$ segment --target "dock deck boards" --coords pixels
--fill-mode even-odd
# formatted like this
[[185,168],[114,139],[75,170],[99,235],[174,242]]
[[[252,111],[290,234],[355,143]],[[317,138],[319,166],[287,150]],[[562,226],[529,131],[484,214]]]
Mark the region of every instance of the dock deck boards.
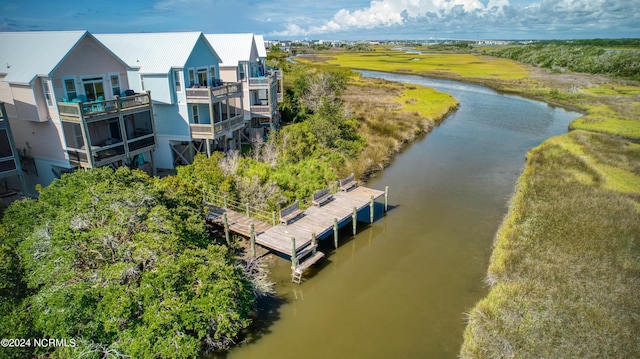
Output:
[[340,223],[351,220],[354,206],[359,211],[368,207],[372,196],[376,199],[384,196],[384,191],[358,186],[347,192],[340,192],[333,194],[333,199],[320,207],[313,206],[306,209],[300,217],[287,225],[279,224],[274,226],[256,219],[247,217],[243,214],[208,204],[209,210],[208,218],[220,224],[224,223],[222,217],[226,213],[230,230],[245,236],[250,236],[250,223],[254,224],[256,243],[269,249],[288,256],[292,256],[292,246],[291,239],[296,238],[296,252],[298,252],[311,244],[313,232],[317,238],[333,231],[334,217]]

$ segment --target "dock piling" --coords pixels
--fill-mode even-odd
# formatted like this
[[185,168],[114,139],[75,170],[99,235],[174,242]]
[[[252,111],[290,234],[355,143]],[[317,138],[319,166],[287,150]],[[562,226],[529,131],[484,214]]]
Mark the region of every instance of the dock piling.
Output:
[[334,245],[337,250],[338,247],[338,222],[336,218],[334,218],[333,233],[334,231]]
[[384,201],[384,212],[386,213],[388,209],[388,200],[389,190],[389,186],[385,186]]
[[256,251],[255,236],[255,232],[254,225],[252,222],[250,225],[250,240],[251,244],[252,256],[254,259],[256,256]]
[[373,194],[370,199],[370,223],[373,223],[374,221],[374,208],[375,200]]
[[355,236],[357,232],[357,207],[355,207],[353,208],[352,219],[352,228],[353,236]]
[[314,231],[312,234],[312,248],[313,246],[312,254],[315,255],[317,251],[316,247],[317,243],[316,234]]
[[230,234],[228,221],[226,212],[223,216],[224,225],[225,237],[227,244],[230,244]]
[[292,262],[292,268],[295,269],[296,267],[297,260],[296,257],[296,241],[294,237],[291,238],[292,248],[291,260]]

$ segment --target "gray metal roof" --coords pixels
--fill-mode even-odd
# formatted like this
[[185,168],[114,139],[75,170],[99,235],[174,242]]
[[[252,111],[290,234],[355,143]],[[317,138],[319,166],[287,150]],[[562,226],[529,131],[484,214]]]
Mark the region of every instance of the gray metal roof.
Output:
[[47,31],[43,32],[0,32],[0,74],[6,74],[3,81],[11,83],[30,85],[35,78],[39,76],[48,77],[58,65],[77,44],[86,36],[92,36],[86,31]]
[[263,35],[256,35],[254,36],[258,54],[258,56],[262,58],[266,58],[267,56],[266,48]]
[[252,47],[255,46],[254,37],[253,33],[240,33],[238,34],[206,34],[205,36],[212,46],[220,56],[222,60],[219,66],[228,67],[237,67],[240,61],[257,61],[257,58],[251,60]]
[[[138,73],[149,74],[166,74],[173,68],[183,68],[192,52],[198,40],[203,34],[200,32],[167,32],[165,33],[137,33],[115,34],[95,34],[96,38],[127,63],[130,67],[138,69]],[[212,47],[213,54],[219,58],[219,56]],[[208,46],[212,46],[205,39],[204,41]]]

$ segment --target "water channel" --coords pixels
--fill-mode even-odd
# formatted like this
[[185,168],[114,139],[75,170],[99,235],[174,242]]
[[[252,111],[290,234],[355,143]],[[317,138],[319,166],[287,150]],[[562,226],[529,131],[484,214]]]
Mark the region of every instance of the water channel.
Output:
[[390,211],[371,225],[361,225],[357,236],[350,238],[349,231],[343,232],[338,250],[333,250],[331,240],[325,240],[320,247],[328,256],[301,285],[290,283],[290,263],[283,259],[276,260],[271,271],[277,282],[279,298],[262,302],[260,316],[250,342],[232,350],[226,357],[233,359],[259,358],[456,358],[462,341],[466,312],[488,292],[483,280],[489,261],[494,235],[506,211],[514,186],[524,164],[527,151],[549,137],[566,132],[569,122],[580,115],[519,97],[502,95],[484,87],[457,82],[431,79],[415,76],[361,71],[365,76],[428,86],[453,95],[460,103],[460,108],[424,138],[407,147],[386,170],[368,183],[370,187],[381,189],[390,185]]

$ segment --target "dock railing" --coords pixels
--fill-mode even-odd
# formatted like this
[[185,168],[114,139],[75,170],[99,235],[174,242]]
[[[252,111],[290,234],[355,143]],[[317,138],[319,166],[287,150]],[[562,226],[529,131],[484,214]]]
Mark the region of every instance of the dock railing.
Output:
[[229,197],[225,194],[217,193],[213,191],[205,191],[203,193],[203,202],[212,204],[218,207],[235,211],[235,212],[242,213],[248,217],[256,219],[269,224],[276,225],[276,211],[268,212],[270,211],[263,210],[251,205],[251,203],[243,203],[239,201],[229,199]]

